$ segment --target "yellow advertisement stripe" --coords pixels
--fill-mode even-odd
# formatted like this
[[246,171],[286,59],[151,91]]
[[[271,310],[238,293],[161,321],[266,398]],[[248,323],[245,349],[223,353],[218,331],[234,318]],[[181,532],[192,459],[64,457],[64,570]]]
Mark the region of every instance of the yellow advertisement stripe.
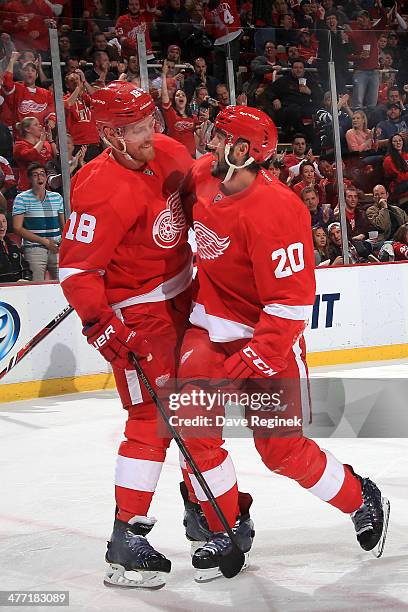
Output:
[[[0,385],[0,403],[57,395],[115,388],[114,374],[100,374],[86,375],[77,377],[57,378],[39,381],[31,381],[19,383]],[[383,361],[408,358],[408,344],[391,345],[356,348],[310,353],[308,355],[308,367],[327,366],[372,361]]]

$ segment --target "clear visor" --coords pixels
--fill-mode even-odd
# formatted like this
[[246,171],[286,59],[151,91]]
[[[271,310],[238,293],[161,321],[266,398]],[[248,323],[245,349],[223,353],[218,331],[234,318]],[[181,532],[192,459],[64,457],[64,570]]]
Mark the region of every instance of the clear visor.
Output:
[[225,145],[227,138],[227,133],[222,130],[214,125],[213,124],[209,137],[209,143],[212,149],[219,148],[220,148]]
[[142,140],[152,138],[153,133],[162,131],[160,117],[157,108],[155,112],[142,120],[119,128],[117,128],[117,135],[126,142],[131,143],[139,142]]

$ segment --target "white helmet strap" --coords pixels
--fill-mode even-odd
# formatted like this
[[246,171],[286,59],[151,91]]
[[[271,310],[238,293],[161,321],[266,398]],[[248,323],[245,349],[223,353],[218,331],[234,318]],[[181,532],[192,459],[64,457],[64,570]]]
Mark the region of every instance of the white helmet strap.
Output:
[[131,161],[134,161],[131,156],[127,153],[127,148],[125,139],[121,136],[116,135],[118,139],[121,144],[122,148],[123,149],[119,149],[119,148],[114,146],[106,137],[102,130],[101,135],[101,137],[106,146],[110,147],[118,153],[122,155],[127,159]]
[[229,160],[229,156],[231,149],[233,145],[229,143],[225,147],[225,153],[224,151],[225,160],[229,168],[225,177],[222,183],[224,184],[231,180],[233,174],[235,170],[239,170],[247,167],[255,161],[253,157],[249,157],[242,165],[238,166],[234,164]]

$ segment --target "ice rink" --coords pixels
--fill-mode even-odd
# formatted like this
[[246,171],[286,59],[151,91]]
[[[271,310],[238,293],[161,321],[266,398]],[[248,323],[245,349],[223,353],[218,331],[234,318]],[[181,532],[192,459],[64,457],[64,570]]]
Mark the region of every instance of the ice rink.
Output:
[[[313,612],[408,610],[408,439],[327,439],[318,441],[344,462],[351,463],[357,472],[371,477],[391,501],[390,527],[383,558],[376,559],[358,547],[350,518],[310,495],[293,482],[270,473],[261,463],[250,439],[227,440],[235,462],[241,490],[251,492],[254,498],[252,510],[256,531],[250,569],[232,580],[220,579],[206,585],[193,582],[189,551],[182,525],[183,505],[177,488],[180,478],[177,447],[171,445],[150,513],[159,519],[149,538],[154,546],[172,560],[173,566],[166,586],[158,591],[107,589],[102,582],[105,568],[104,555],[113,520],[113,480],[116,450],[121,439],[125,417],[115,393],[108,391],[63,396],[0,405],[1,502],[0,506],[1,590],[69,590],[70,603],[69,611],[135,612],[152,610],[219,612],[226,610],[260,612],[268,611]],[[315,374],[363,376],[408,377],[408,364],[389,363],[316,369]],[[35,610],[57,609],[22,607]]]

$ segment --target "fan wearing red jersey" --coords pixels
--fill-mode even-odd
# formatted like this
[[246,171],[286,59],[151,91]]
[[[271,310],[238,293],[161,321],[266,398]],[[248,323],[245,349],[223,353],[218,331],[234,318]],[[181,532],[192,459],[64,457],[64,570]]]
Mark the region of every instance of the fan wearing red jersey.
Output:
[[13,79],[13,67],[19,53],[13,53],[4,75],[3,89],[5,94],[5,102],[10,110],[11,114],[13,128],[17,138],[16,124],[22,121],[27,117],[36,117],[41,125],[54,129],[56,120],[53,95],[51,91],[35,85],[38,74],[36,63],[29,61],[23,65],[23,82],[15,82]]
[[176,352],[188,320],[191,301],[192,256],[187,240],[187,228],[178,189],[192,162],[184,146],[163,135],[154,133],[154,103],[150,96],[130,83],[115,81],[92,94],[91,109],[102,138],[110,147],[82,168],[73,178],[71,190],[72,212],[65,229],[60,254],[60,279],[65,296],[81,318],[86,338],[112,366],[122,403],[128,414],[124,439],[119,448],[115,480],[115,491],[117,510],[113,531],[106,555],[109,566],[104,583],[122,586],[156,588],[164,585],[166,575],[170,570],[170,561],[154,549],[145,538],[156,520],[146,516],[159,478],[169,441],[158,437],[156,409],[127,357],[132,350],[141,361],[147,376],[156,387],[175,375]]
[[127,58],[132,55],[137,54],[137,34],[142,33],[145,38],[147,58],[149,60],[154,59],[154,55],[150,39],[149,28],[151,21],[149,14],[142,9],[140,0],[128,0],[128,13],[119,16],[115,26],[116,34],[122,47],[122,55]]
[[[208,146],[212,153],[196,161],[185,185],[185,204],[191,206],[197,245],[197,284],[190,322],[194,325],[186,333],[182,344],[178,374],[180,385],[187,385],[198,379],[229,379],[250,393],[256,383],[267,382],[266,391],[278,393],[280,405],[293,420],[272,435],[259,428],[254,428],[255,446],[266,466],[272,471],[293,479],[310,492],[344,512],[352,514],[360,544],[366,550],[374,548],[382,537],[384,518],[380,491],[371,481],[360,477],[313,441],[302,436],[302,421],[309,422],[310,413],[305,344],[303,335],[315,298],[314,259],[308,211],[297,196],[259,166],[276,150],[277,136],[275,125],[264,113],[253,108],[229,106],[216,117],[214,135]],[[237,507],[237,483],[232,461],[219,438],[204,440],[190,436],[186,441],[210,487],[219,493],[218,502],[227,516],[231,516],[229,509]],[[193,556],[193,565],[201,571],[216,567],[220,556],[231,543],[216,518],[195,478],[191,474],[191,484],[215,536]],[[251,409],[246,411],[249,422],[256,425]]]

